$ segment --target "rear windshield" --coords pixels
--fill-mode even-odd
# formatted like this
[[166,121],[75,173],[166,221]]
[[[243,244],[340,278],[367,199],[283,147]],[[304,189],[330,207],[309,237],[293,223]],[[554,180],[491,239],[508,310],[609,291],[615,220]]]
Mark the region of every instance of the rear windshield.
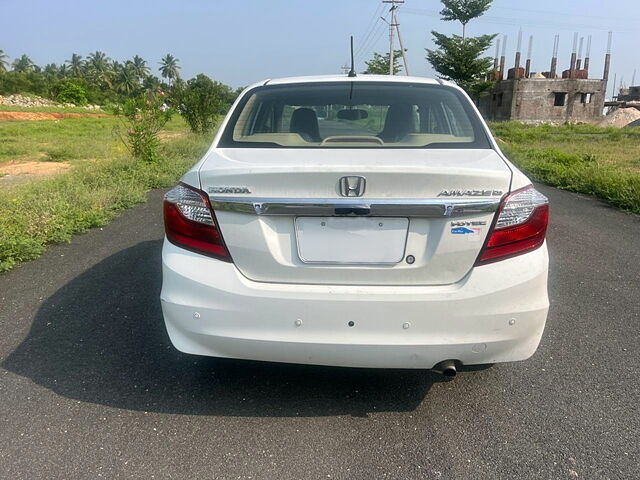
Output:
[[234,110],[219,143],[219,147],[329,148],[491,148],[478,117],[465,97],[456,89],[443,86],[403,83],[361,82],[340,82],[279,85],[257,87],[246,94]]

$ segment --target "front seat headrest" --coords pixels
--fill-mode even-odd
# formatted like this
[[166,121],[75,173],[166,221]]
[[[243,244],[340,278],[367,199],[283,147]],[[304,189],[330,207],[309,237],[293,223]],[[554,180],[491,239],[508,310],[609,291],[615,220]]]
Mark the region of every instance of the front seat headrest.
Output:
[[321,141],[317,116],[314,110],[307,108],[297,108],[292,115],[290,123],[290,132],[300,134],[306,141],[317,142]]

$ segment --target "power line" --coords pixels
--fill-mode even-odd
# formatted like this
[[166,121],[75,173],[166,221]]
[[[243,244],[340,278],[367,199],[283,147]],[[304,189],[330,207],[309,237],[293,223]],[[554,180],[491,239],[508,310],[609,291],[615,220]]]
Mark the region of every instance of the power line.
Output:
[[[378,15],[374,22],[372,24],[364,38],[359,42],[359,46],[356,50],[356,57],[358,57],[364,52],[371,41],[379,31],[382,26],[380,16]],[[381,14],[383,9],[384,8],[379,8],[383,5],[379,5],[375,12],[376,14]]]
[[[362,48],[359,49],[359,53],[356,56],[357,59],[360,60],[364,54],[368,53],[370,49],[374,47],[378,42],[382,36],[385,31],[384,23],[380,22],[376,31],[374,32],[374,36],[372,36],[367,43],[362,45]],[[384,20],[383,18],[379,18],[379,20]]]
[[365,30],[365,34],[363,34],[362,39],[360,43],[361,46],[368,41],[380,19],[380,16],[385,6],[379,3],[374,11],[372,16],[369,21]]

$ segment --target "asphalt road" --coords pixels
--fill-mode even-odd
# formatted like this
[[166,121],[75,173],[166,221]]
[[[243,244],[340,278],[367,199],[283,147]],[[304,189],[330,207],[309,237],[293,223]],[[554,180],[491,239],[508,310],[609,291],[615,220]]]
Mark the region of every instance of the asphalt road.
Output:
[[128,211],[106,227],[76,237],[71,244],[52,247],[43,257],[0,276],[0,478],[5,479],[145,478],[310,479],[414,479],[561,479],[640,478],[640,217],[620,213],[595,200],[543,187],[552,202],[550,233],[552,309],[539,351],[528,361],[463,372],[450,382],[431,372],[364,370],[270,364],[191,357],[172,350],[162,322],[160,307],[161,192],[152,192],[148,203]]

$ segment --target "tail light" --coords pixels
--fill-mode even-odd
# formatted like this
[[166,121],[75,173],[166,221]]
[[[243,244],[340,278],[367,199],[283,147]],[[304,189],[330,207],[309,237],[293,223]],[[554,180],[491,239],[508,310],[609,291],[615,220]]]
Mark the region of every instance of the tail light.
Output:
[[548,199],[530,185],[511,193],[502,200],[500,207],[484,246],[475,265],[486,264],[529,252],[538,248],[543,244],[545,238],[549,213]]
[[172,243],[182,248],[205,255],[227,261],[232,261],[225,244],[207,195],[202,191],[188,185],[180,183],[166,194],[164,200],[164,220],[166,237]]

